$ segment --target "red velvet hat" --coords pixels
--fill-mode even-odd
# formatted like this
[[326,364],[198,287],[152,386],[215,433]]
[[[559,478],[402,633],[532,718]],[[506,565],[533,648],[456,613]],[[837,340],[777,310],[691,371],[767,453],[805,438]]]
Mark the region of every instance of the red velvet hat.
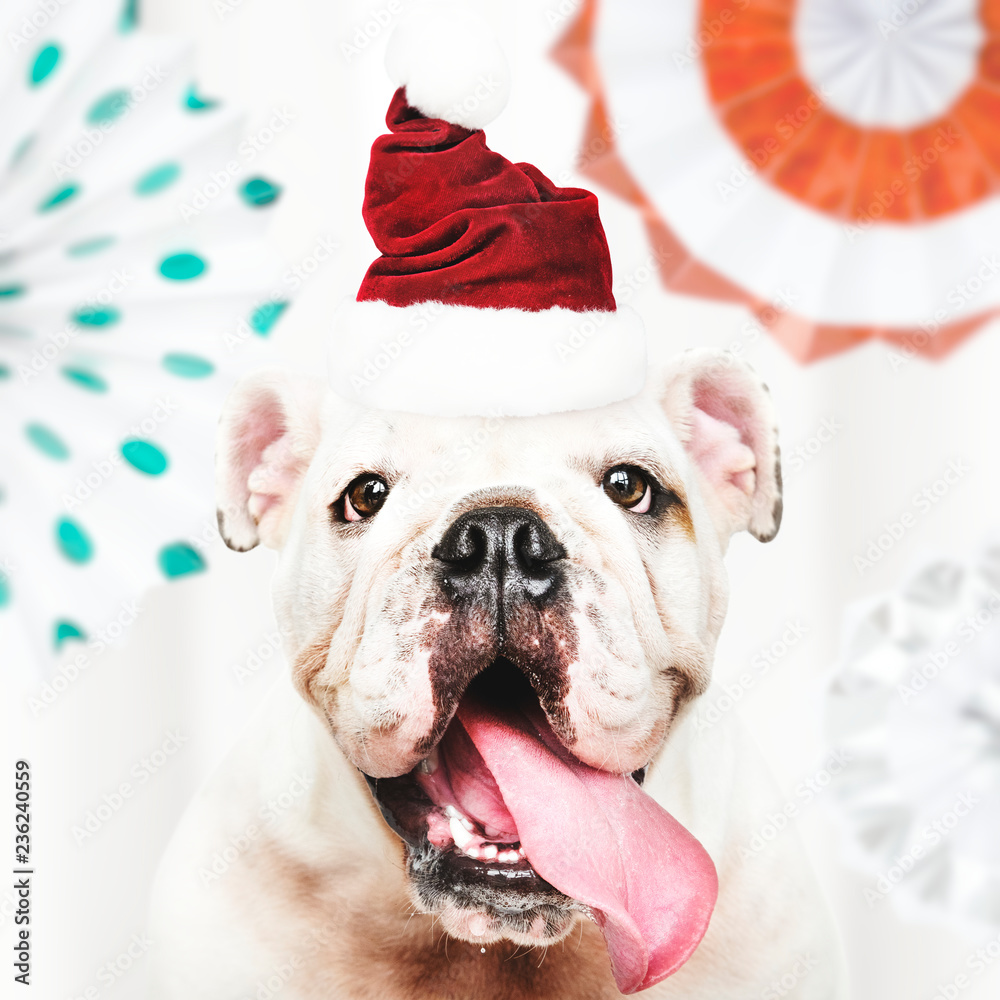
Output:
[[510,77],[503,54],[481,22],[459,8],[402,21],[390,41],[385,63],[398,85],[385,119],[390,132],[373,143],[363,210],[366,225],[381,254],[368,269],[356,299],[337,311],[331,359],[332,382],[337,393],[371,407],[439,415],[530,415],[602,406],[637,394],[645,382],[645,337],[639,316],[614,302],[610,257],[595,194],[578,188],[559,188],[531,164],[510,162],[487,147],[482,127],[504,108]]

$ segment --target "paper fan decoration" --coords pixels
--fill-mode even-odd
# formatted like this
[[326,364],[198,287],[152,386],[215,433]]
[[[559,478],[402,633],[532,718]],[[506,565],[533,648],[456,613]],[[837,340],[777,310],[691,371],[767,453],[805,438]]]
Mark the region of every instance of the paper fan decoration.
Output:
[[212,472],[215,424],[235,366],[251,362],[246,345],[266,335],[287,303],[267,290],[276,287],[276,262],[263,238],[264,210],[278,198],[278,187],[251,172],[237,145],[246,136],[239,115],[199,96],[193,85],[193,53],[187,45],[133,31],[134,7],[118,0],[88,0],[69,5],[22,4],[5,25],[4,44],[14,47],[0,68],[0,627],[4,666],[45,668],[57,656],[91,655],[120,636],[139,612],[136,602],[147,585],[204,570],[214,523]]
[[849,856],[871,875],[865,895],[871,907],[889,899],[904,916],[945,920],[968,929],[1000,925],[1000,546],[993,546],[967,562],[946,559],[930,563],[898,590],[850,610],[843,657],[828,696],[828,732],[849,761],[835,784],[837,807],[843,817]]
[[1000,0],[923,0],[911,3],[870,0],[615,0],[614,4],[587,0],[580,15],[556,47],[555,56],[594,97],[580,158],[582,171],[634,203],[642,213],[668,288],[748,305],[797,359],[812,361],[875,337],[905,350],[939,358],[998,312],[1000,267],[996,238],[1000,219]]

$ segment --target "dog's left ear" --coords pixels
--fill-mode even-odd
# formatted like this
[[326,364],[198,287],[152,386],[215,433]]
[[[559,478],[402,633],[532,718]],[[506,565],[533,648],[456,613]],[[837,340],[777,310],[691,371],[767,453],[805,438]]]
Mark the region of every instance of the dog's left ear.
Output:
[[321,405],[325,387],[320,381],[277,369],[265,369],[248,374],[237,382],[224,404],[217,437],[216,484],[219,529],[225,543],[236,551],[248,551],[261,542],[272,548],[280,548],[284,541],[303,477],[319,442]]
[[775,414],[768,389],[749,365],[726,352],[702,349],[685,352],[669,366],[657,386],[661,404],[702,477],[707,501],[724,546],[733,532],[747,530],[762,542],[770,541],[778,531],[782,513],[782,491],[780,461]]

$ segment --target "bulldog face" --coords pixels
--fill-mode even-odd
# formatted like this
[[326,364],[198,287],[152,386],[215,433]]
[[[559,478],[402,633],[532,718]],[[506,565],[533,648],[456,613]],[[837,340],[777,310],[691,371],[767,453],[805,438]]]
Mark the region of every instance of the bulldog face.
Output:
[[606,408],[531,418],[435,418],[359,409],[304,379],[272,371],[251,375],[234,388],[221,423],[219,454],[220,527],[227,544],[242,551],[262,542],[281,551],[275,597],[296,684],[352,763],[365,775],[385,818],[407,845],[409,875],[417,905],[440,914],[448,932],[475,942],[505,937],[525,943],[549,943],[567,932],[581,904],[538,875],[525,853],[503,774],[482,766],[491,719],[527,718],[547,752],[568,768],[641,777],[687,704],[707,686],[714,646],[725,613],[726,587],[721,558],[732,531],[746,529],[765,542],[777,532],[781,508],[776,431],[767,391],[747,366],[716,352],[689,352],[651,382],[642,396]]

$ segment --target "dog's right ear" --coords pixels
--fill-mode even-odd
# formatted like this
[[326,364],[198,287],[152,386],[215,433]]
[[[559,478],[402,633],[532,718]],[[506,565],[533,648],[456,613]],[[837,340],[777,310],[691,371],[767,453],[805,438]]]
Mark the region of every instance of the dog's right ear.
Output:
[[285,539],[301,483],[320,438],[320,410],[326,386],[321,381],[276,369],[265,369],[242,377],[232,389],[224,405],[217,436],[216,485],[219,530],[227,546],[237,551],[248,551],[261,542],[272,548],[280,548]]

